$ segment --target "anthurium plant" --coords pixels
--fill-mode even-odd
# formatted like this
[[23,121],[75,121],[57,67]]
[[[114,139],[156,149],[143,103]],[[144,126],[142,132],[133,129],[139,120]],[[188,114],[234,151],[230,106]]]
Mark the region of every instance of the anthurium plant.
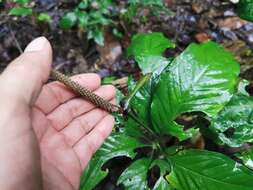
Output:
[[240,17],[247,20],[252,21],[253,21],[253,0],[239,0],[238,3],[238,12]]
[[[223,47],[211,41],[200,44],[191,43],[179,56],[166,58],[162,55],[166,49],[175,48],[175,44],[160,33],[141,34],[134,35],[127,52],[127,56],[134,58],[142,72],[142,78],[137,81],[129,76],[128,89],[128,94],[119,96],[123,100],[127,113],[123,115],[116,115],[117,123],[114,131],[104,144],[96,153],[83,174],[81,182],[81,190],[93,190],[99,182],[107,176],[110,170],[103,167],[108,161],[116,157],[129,157],[131,162],[118,177],[117,184],[128,190],[238,190],[253,190],[253,156],[251,148],[237,153],[226,154],[218,149],[203,146],[199,147],[193,145],[200,138],[210,141],[217,147],[228,147],[233,148],[248,145],[253,142],[253,99],[245,89],[248,82],[239,78],[240,66],[231,53],[227,52]],[[194,116],[195,120],[191,126],[179,121],[185,115]],[[154,167],[159,169],[159,174],[155,179],[154,183],[148,183]],[[146,150],[139,154],[142,149]]]

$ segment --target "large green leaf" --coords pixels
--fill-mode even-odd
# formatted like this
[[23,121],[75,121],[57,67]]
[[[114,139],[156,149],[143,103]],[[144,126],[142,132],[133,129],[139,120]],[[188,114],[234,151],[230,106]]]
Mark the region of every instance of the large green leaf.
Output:
[[82,177],[81,182],[81,190],[90,190],[96,186],[101,180],[107,176],[108,172],[106,169],[106,171],[100,170],[104,163],[105,163],[109,160],[115,157],[124,156],[131,157],[129,158],[134,158],[136,154],[134,151],[137,148],[147,146],[140,142],[136,139],[125,134],[124,130],[123,130],[119,132],[116,132],[109,137],[108,138],[103,145],[96,153],[86,168]]
[[138,64],[141,69],[143,74],[151,73],[159,69],[164,69],[170,62],[167,58],[160,56],[154,56],[150,55],[152,56],[140,56],[135,58]]
[[37,18],[40,22],[52,23],[51,22],[53,21],[51,16],[46,13],[40,13]]
[[79,27],[83,29],[85,29],[87,26],[89,22],[89,17],[88,13],[84,11],[76,10],[76,12],[75,12],[77,17],[79,21]]
[[12,16],[25,16],[30,15],[32,14],[32,10],[31,8],[21,7],[15,7],[11,9],[8,14]]
[[160,176],[155,184],[153,188],[153,190],[172,190],[172,188],[169,184],[167,180],[166,181],[165,176],[170,170],[170,166],[168,162],[169,161],[162,160],[158,160],[158,159],[154,161],[153,161],[150,168],[152,168],[154,166],[158,166],[160,170]]
[[98,45],[103,46],[104,44],[104,38],[103,31],[99,30],[90,30],[88,33],[88,37],[86,38],[90,39],[94,39],[94,40]]
[[70,12],[68,13],[62,17],[59,24],[60,28],[65,29],[69,29],[71,28],[75,25],[77,21],[77,17],[75,12]]
[[253,170],[253,147],[250,147],[250,149],[245,151],[243,151],[239,153],[238,152],[235,156],[239,158],[243,163],[244,165]]
[[166,177],[172,186],[179,190],[243,190],[252,190],[253,186],[253,172],[226,156],[222,154],[218,153],[200,150],[187,150],[181,152],[174,156],[170,157],[172,165],[172,172]]
[[137,114],[138,119],[142,124],[151,129],[153,129],[151,123],[150,114],[150,110],[152,99],[152,93],[153,89],[156,84],[159,77],[159,73],[163,72],[163,71],[160,67],[157,71],[156,69],[153,74],[147,74],[141,78],[138,82],[139,83],[135,83],[133,78],[130,77],[129,80],[128,85],[128,89],[130,93],[126,101],[128,106]]
[[154,92],[152,105],[151,106],[151,111],[153,126],[158,133],[171,134],[180,138],[182,136],[180,140],[184,140],[183,136],[188,137],[195,131],[191,131],[188,133],[183,133],[183,127],[175,123],[174,120],[181,114],[187,112],[200,111],[205,113],[209,116],[215,116],[231,98],[235,90],[238,78],[239,70],[239,65],[231,54],[227,52],[219,45],[213,42],[209,42],[199,45],[193,44],[188,47],[184,52],[173,61],[169,67],[167,72],[162,73],[158,84]]
[[160,177],[153,188],[153,190],[172,190],[174,189],[170,186],[172,185],[169,185],[168,181],[163,177]]
[[170,170],[170,166],[168,162],[164,160],[152,160],[149,158],[143,158],[136,161],[129,166],[121,175],[118,180],[118,184],[123,184],[127,190],[146,190],[150,189],[148,186],[148,180],[147,182],[148,173],[149,169],[150,169],[155,166],[158,166],[160,169],[160,177],[157,181],[153,189],[154,190],[170,190],[171,188],[170,186],[164,177],[165,174]]
[[253,21],[253,0],[240,0],[238,4],[238,12],[240,17],[247,20],[252,21]]
[[143,74],[150,73],[156,70],[161,67],[165,68],[169,63],[169,61],[164,57],[162,57],[163,52],[168,48],[174,48],[175,44],[173,43],[168,39],[161,33],[153,33],[149,34],[141,33],[134,36],[129,47],[128,48],[127,55],[129,56],[133,56],[137,62],[143,73]]
[[131,164],[120,176],[117,183],[120,184],[122,183],[125,187],[128,190],[148,190],[147,175],[151,162],[153,161],[147,158],[143,158],[141,159],[140,159]]
[[144,76],[135,86],[132,90],[128,99],[131,109],[135,110],[133,111],[138,114],[138,118],[144,125],[149,126],[149,117],[151,101],[151,94],[152,84],[152,80],[150,80],[150,76]]
[[250,94],[246,91],[246,87],[249,85],[249,81],[248,81],[244,79],[242,79],[239,83],[237,89],[238,87],[237,92],[238,93],[243,94],[248,96]]
[[253,142],[253,97],[239,93],[233,96],[231,100],[224,108],[212,121],[210,128],[213,132],[217,134],[218,142],[221,144],[226,144],[233,147],[238,147],[247,142]]
[[[133,77],[130,76],[128,80],[128,88],[129,94],[125,100],[125,106],[124,104],[125,109],[127,109],[132,112],[132,117],[129,116],[125,124],[126,128],[125,129],[127,134],[135,138],[142,139],[143,141],[143,137],[147,131],[143,129],[143,126],[148,127],[149,125],[149,119],[148,119],[150,107],[150,101],[151,97],[150,92],[150,74],[149,76],[147,75],[142,78],[136,83],[133,78]],[[136,118],[131,118],[134,116]]]
[[19,4],[23,6],[29,3],[31,1],[29,0],[11,0],[14,2]]

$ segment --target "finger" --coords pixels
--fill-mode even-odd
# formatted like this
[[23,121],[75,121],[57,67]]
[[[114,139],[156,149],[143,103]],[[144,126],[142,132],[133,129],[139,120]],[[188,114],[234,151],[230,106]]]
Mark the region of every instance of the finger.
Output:
[[[82,98],[77,98],[69,101],[61,105],[48,115],[47,117],[51,122],[55,129],[59,131],[63,129],[66,126],[75,118],[93,109],[95,106]],[[96,94],[102,97],[106,100],[110,100],[115,96],[116,92],[115,87],[114,87],[110,85],[105,85],[98,88],[95,92]]]
[[52,49],[50,44],[45,37],[39,37],[30,43],[25,50],[25,52],[17,58],[12,62],[11,62],[7,68],[3,73],[0,78],[1,94],[9,95],[9,97],[13,97],[14,100],[19,99],[25,100],[26,103],[34,103],[40,91],[42,86],[48,79],[51,65],[52,61]]
[[[45,113],[47,114],[54,110],[57,107],[63,103],[77,96],[76,94],[60,82],[53,82],[43,86],[42,92],[40,94],[36,103],[36,107],[37,107]],[[95,74],[80,74],[82,75],[77,75],[70,78],[79,83],[92,91],[96,90],[100,85],[101,81],[99,75]]]
[[111,132],[114,125],[114,117],[110,115],[108,115],[100,121],[96,127],[86,136],[82,139],[73,147],[80,160],[80,163],[84,169],[91,157],[96,151],[103,143],[106,138],[108,137]]
[[[88,113],[79,117],[75,119],[65,128],[60,132],[64,135],[67,142],[70,146],[74,146],[77,143],[95,127],[103,118],[109,115],[110,114],[106,112],[101,110],[102,109],[94,109]],[[114,98],[111,102],[111,103],[115,103],[116,101]]]

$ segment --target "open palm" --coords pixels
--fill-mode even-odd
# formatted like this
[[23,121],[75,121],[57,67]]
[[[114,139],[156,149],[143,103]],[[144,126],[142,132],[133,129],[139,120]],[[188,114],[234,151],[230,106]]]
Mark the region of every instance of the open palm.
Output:
[[[113,117],[103,110],[96,108],[92,104],[77,96],[69,90],[63,85],[57,82],[53,82],[43,86],[42,90],[32,111],[32,125],[39,142],[41,157],[41,163],[43,178],[43,183],[44,189],[55,189],[59,190],[78,189],[80,181],[80,175],[93,154],[101,145],[105,139],[110,133],[113,127],[114,123]],[[73,77],[73,80],[77,81],[81,84],[84,85],[102,97],[107,100],[114,101],[115,91],[114,87],[108,85],[104,86],[100,86],[100,78],[95,74],[84,74]]]

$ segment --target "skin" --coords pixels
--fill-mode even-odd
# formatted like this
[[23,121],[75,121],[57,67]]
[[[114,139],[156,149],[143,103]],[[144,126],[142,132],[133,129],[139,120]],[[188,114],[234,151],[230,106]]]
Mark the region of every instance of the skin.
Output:
[[[0,101],[0,189],[11,190],[16,189],[23,190],[38,190],[42,189],[49,190],[79,190],[80,178],[82,172],[95,152],[102,144],[111,132],[114,124],[114,118],[106,112],[100,109],[96,108],[90,103],[78,97],[70,91],[63,85],[57,82],[45,84],[48,79],[52,61],[52,50],[49,42],[43,36],[30,43],[23,54],[12,62],[0,76],[0,92],[1,96]],[[95,74],[81,74],[72,78],[96,93],[105,99],[114,103],[115,92],[115,88],[109,85],[101,86],[99,76]]]

